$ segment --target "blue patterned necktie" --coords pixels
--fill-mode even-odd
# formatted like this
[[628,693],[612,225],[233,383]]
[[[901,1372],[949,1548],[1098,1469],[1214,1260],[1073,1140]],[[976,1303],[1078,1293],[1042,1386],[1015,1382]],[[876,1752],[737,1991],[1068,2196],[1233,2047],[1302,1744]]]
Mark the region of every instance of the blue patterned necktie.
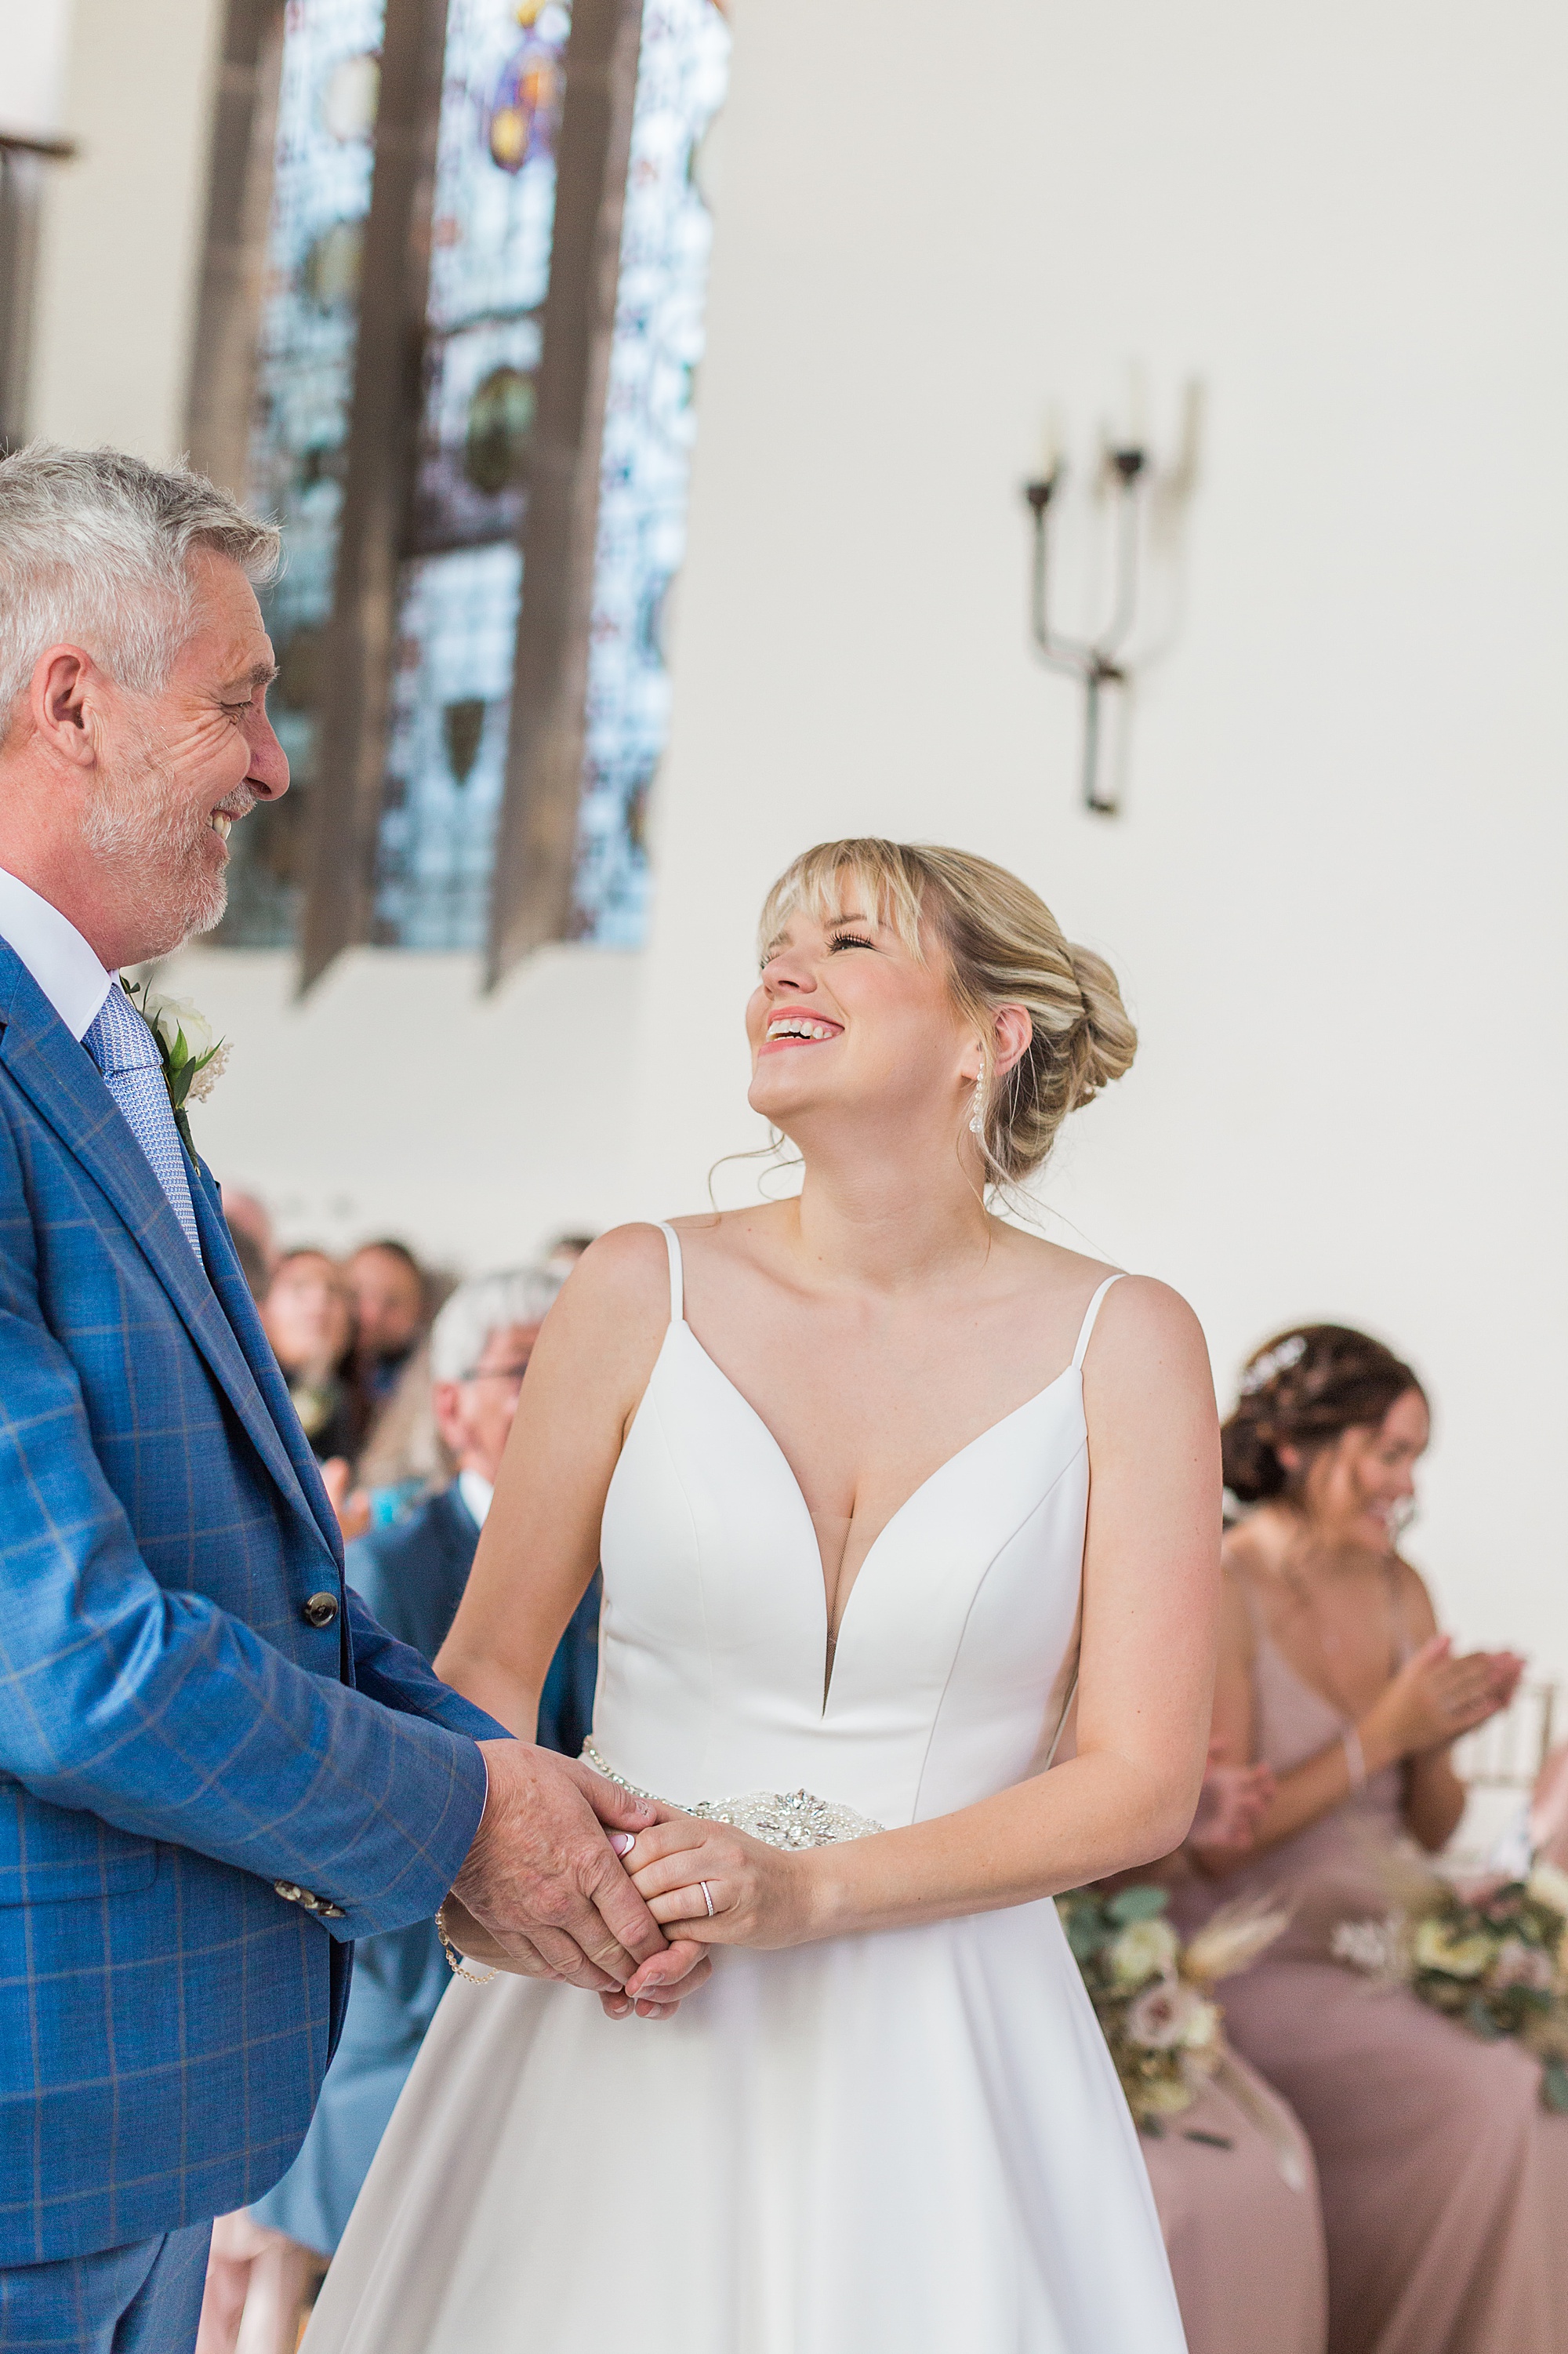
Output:
[[132,1129],[199,1262],[202,1254],[189,1187],[185,1152],[179,1138],[155,1037],[116,979],[82,1042],[97,1066],[114,1101]]

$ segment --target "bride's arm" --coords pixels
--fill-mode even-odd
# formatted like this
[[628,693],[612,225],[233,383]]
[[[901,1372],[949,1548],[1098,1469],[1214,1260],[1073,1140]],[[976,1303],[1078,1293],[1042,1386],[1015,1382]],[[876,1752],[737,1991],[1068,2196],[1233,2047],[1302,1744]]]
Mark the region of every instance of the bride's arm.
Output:
[[619,1228],[598,1240],[579,1261],[552,1308],[536,1342],[467,1588],[435,1667],[442,1679],[525,1740],[533,1738],[540,1691],[556,1645],[595,1572],[604,1500],[626,1431],[655,1362],[668,1320],[668,1276],[664,1241],[654,1227]]
[[[1001,1908],[1054,1893],[1167,1854],[1185,1838],[1198,1799],[1209,1735],[1218,1611],[1221,1491],[1217,1419],[1206,1346],[1192,1311],[1163,1285],[1128,1278],[1109,1292],[1084,1366],[1092,1480],[1086,1536],[1075,1757],[967,1809],[914,1826],[800,1853],[779,1852],[718,1827],[672,1821],[637,1838],[635,1882],[661,1924],[703,1942],[779,1946]],[[715,1908],[710,1920],[700,1882],[706,1881]]]

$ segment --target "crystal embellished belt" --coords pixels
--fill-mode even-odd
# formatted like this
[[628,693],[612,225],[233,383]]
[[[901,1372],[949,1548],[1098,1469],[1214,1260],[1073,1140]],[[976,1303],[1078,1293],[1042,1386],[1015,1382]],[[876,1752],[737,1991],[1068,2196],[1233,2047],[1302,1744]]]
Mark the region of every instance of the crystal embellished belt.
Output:
[[[855,1839],[881,1831],[885,1827],[849,1808],[800,1788],[792,1792],[755,1792],[718,1801],[703,1801],[678,1807],[678,1811],[698,1819],[720,1822],[737,1829],[775,1849],[806,1849]],[[582,1757],[593,1769],[633,1796],[664,1806],[675,1807],[677,1803],[634,1784],[615,1771],[590,1741],[583,1746]]]

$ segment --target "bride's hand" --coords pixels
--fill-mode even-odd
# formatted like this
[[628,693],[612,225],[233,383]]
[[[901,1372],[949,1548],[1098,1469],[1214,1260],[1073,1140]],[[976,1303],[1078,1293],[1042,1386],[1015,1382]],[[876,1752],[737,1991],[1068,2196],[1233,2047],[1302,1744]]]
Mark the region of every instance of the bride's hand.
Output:
[[[652,1914],[672,1940],[775,1948],[803,1942],[813,1934],[808,1856],[773,1848],[727,1826],[678,1817],[639,1833],[623,1864]],[[642,1979],[669,1957],[656,1956],[628,1982],[627,1994],[636,1994]]]
[[608,2018],[620,2019],[634,2013],[640,2018],[661,2020],[673,2016],[684,1999],[705,1983],[712,1973],[712,1960],[703,1946],[686,1938],[674,1938],[664,1952],[644,1963],[624,1990],[613,1989],[601,1992],[599,1999]]

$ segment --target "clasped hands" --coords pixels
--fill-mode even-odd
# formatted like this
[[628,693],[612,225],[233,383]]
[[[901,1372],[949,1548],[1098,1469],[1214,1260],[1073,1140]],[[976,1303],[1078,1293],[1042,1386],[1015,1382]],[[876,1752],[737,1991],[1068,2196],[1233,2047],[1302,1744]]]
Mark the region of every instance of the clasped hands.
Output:
[[517,1741],[482,1742],[490,1788],[482,1822],[446,1904],[446,1920],[454,1943],[474,1962],[521,1975],[560,1980],[598,1993],[609,2017],[666,2018],[712,1974],[706,1946],[715,1943],[786,1946],[810,1933],[807,1859],[771,1849],[740,1832],[635,1797],[583,1765]]

